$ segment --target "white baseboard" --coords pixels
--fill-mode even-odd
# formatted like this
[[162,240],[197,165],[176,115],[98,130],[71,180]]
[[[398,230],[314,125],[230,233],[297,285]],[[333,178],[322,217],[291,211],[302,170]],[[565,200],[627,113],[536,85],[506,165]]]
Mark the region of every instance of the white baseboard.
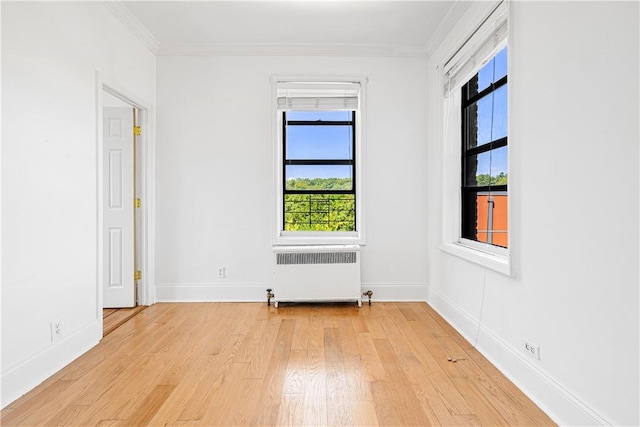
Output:
[[0,408],[4,408],[31,390],[61,369],[99,343],[101,335],[101,324],[94,320],[91,324],[61,340],[29,358],[22,363],[2,373],[0,380],[1,387]]
[[616,425],[593,410],[576,396],[560,384],[556,380],[529,361],[526,355],[520,353],[489,330],[481,325],[479,329],[477,320],[443,296],[429,287],[427,302],[435,310],[466,339],[473,344],[477,341],[476,349],[485,357],[550,417],[560,425],[578,425],[583,426]]
[[[383,302],[412,302],[416,301],[425,302],[427,298],[427,288],[426,284],[391,284],[369,283],[363,283],[361,286],[363,293],[369,290],[373,291],[372,302],[378,301]],[[363,297],[363,303],[367,298]]]
[[[156,286],[156,302],[266,302],[266,288],[272,288],[272,284],[232,284],[228,285],[212,284],[160,284]],[[369,290],[373,291],[372,301],[426,301],[427,293],[427,288],[425,284],[366,284],[361,284],[362,292]]]
[[173,284],[158,284],[155,289],[156,297],[156,302],[259,302],[266,301],[266,289],[271,288],[271,284],[263,284]]

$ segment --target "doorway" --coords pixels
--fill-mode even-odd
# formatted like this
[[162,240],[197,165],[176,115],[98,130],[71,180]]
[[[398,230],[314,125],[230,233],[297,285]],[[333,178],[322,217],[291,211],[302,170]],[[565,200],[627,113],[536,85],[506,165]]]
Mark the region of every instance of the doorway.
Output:
[[[97,188],[96,209],[97,219],[96,238],[97,246],[96,269],[96,320],[100,326],[100,335],[104,336],[104,308],[109,306],[120,308],[126,306],[145,307],[155,303],[155,289],[150,285],[154,282],[155,238],[152,231],[155,226],[154,194],[155,170],[155,158],[153,140],[154,119],[153,105],[126,89],[105,81],[100,72],[96,72],[96,148]],[[129,290],[125,291],[129,304],[110,304],[105,298],[105,289],[123,287],[125,280],[129,280]],[[131,148],[130,158],[126,160],[124,151],[118,152],[117,148],[111,154],[108,150],[110,142],[107,138],[107,130],[114,137],[120,135],[132,137],[126,146]],[[130,217],[123,220],[124,227],[108,230],[109,220],[107,213],[108,203]],[[130,238],[130,243],[126,243],[129,256],[123,251],[114,251],[122,255],[120,263],[108,263],[113,248],[125,248],[125,237]],[[120,168],[130,175],[110,183],[108,179],[108,172]],[[106,112],[110,109],[123,109],[120,118],[108,122]],[[133,135],[133,124],[140,127],[137,135]]]
[[102,319],[103,335],[106,331],[107,319],[123,316],[128,319],[127,313],[135,314],[149,304],[145,278],[148,257],[146,209],[144,205],[146,177],[146,144],[145,131],[148,109],[101,82],[98,77],[98,132],[99,138],[98,151],[98,199],[99,230],[98,243],[98,282],[99,286],[98,319]]

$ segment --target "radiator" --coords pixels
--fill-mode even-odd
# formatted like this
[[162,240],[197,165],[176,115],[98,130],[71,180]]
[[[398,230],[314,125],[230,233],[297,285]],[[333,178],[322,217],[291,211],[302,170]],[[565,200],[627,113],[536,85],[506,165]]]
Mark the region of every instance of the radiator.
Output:
[[346,245],[334,246],[288,246],[274,247],[274,265],[273,288],[275,307],[280,302],[355,301],[361,308],[360,257],[360,247],[356,245]]

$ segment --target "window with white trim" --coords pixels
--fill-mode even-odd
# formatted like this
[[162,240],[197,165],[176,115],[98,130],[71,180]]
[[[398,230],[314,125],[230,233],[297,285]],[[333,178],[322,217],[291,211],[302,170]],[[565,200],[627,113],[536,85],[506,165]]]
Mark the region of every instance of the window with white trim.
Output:
[[355,178],[356,174],[355,151],[355,133],[356,119],[354,110],[336,111],[309,111],[292,110],[283,112],[283,166],[283,231],[356,231]]
[[504,48],[489,60],[461,89],[461,168],[462,172],[461,189],[461,237],[472,240],[506,248],[508,247],[508,161],[507,110],[507,47]]
[[483,21],[480,26],[443,66],[444,100],[444,160],[443,249],[461,257],[511,275],[509,244],[509,200],[507,59],[508,10],[506,2],[501,2]]
[[361,150],[362,82],[358,80],[350,81],[324,81],[308,82],[284,80],[275,82],[277,105],[276,167],[277,173],[276,221],[276,243],[362,243],[362,228],[360,166]]

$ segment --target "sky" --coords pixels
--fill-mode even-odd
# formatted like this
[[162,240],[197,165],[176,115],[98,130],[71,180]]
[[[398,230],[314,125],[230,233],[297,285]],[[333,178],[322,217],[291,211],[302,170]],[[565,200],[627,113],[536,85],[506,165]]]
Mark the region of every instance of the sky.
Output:
[[[353,160],[351,126],[287,126],[287,159],[300,160],[318,159],[343,160]],[[351,178],[351,167],[343,165],[315,166],[288,165],[286,169],[286,179],[299,178]],[[288,120],[297,120],[314,121],[318,120],[329,121],[346,121],[351,119],[351,111],[328,111],[308,112],[292,111],[287,113]]]
[[[478,101],[478,128],[476,146],[480,146],[500,138],[507,136],[507,84]],[[489,174],[493,177],[497,176],[501,173],[508,174],[508,146],[483,153],[477,156],[478,166],[476,175]],[[478,91],[481,91],[507,74],[507,47],[505,47],[478,72]]]

